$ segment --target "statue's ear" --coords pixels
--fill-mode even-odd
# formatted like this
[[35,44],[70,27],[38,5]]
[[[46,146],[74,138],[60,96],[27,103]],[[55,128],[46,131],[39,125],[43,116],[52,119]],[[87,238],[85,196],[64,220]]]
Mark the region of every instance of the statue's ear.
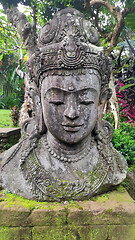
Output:
[[99,104],[102,105],[102,104],[107,102],[107,100],[109,100],[112,94],[112,90],[108,87],[107,86],[103,87],[103,89],[101,91],[99,100]]
[[102,121],[103,113],[105,105],[107,101],[108,100],[109,100],[112,94],[112,93],[111,89],[106,86],[101,90],[101,91],[99,99],[98,114],[98,123],[100,127],[102,123]]
[[40,134],[42,134],[46,132],[47,130],[46,126],[44,121],[42,107],[42,103],[40,106],[40,112],[39,125],[39,130]]
[[34,82],[33,87],[34,85],[33,90],[34,88],[32,96],[33,103],[34,113],[34,117],[37,131],[41,134],[45,132],[46,131],[46,127],[44,123],[43,116],[42,106],[41,101],[41,97],[40,92],[35,83]]

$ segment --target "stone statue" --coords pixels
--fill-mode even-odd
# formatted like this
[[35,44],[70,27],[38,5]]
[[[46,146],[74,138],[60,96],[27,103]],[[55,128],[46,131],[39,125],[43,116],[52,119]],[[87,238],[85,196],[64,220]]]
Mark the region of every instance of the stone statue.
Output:
[[111,60],[105,55],[103,47],[99,47],[99,41],[98,34],[96,30],[89,21],[85,20],[83,14],[72,8],[67,8],[57,13],[39,32],[38,43],[38,49],[27,64],[27,72],[29,84],[26,90],[32,103],[32,111],[29,119],[25,120],[22,126],[22,137],[19,143],[7,151],[1,156],[2,160],[1,167],[1,176],[0,181],[3,188],[29,199],[35,199],[39,201],[60,201],[73,199],[78,200],[89,199],[91,196],[111,190],[125,179],[127,166],[126,161],[123,156],[114,149],[111,142],[113,132],[112,127],[108,122],[102,120],[102,115],[105,103],[111,97],[111,92],[108,86],[111,69]]

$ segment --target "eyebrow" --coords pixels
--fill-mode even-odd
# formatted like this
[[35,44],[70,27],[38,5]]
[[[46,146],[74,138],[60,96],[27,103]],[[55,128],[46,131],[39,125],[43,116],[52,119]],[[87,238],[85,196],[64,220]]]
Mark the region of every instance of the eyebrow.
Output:
[[94,88],[84,88],[77,90],[70,91],[60,88],[56,87],[58,88],[53,88],[55,87],[48,89],[46,93],[45,94],[45,95],[49,92],[54,90],[55,92],[55,90],[60,92],[67,93],[74,93],[82,91],[84,91],[89,90],[87,91],[92,90],[93,91],[94,89],[94,92],[98,93],[98,91]]

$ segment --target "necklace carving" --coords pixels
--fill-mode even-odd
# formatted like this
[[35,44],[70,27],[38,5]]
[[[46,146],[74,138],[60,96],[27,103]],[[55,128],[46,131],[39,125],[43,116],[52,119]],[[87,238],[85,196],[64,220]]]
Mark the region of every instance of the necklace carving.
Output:
[[[28,181],[31,186],[31,188],[36,199],[46,201],[56,201],[54,200],[61,201],[70,198],[68,199],[80,200],[85,198],[87,199],[95,193],[97,189],[101,186],[107,175],[108,174],[109,166],[107,162],[100,154],[98,162],[94,169],[88,173],[86,177],[75,180],[71,181],[64,180],[59,178],[59,173],[57,178],[53,176],[53,170],[50,171],[45,169],[42,165],[39,159],[39,157],[36,151],[36,148],[32,148],[34,149],[28,154],[26,162],[25,160],[21,166],[22,171],[26,180]],[[68,160],[72,160],[70,159],[63,160],[62,156],[59,156],[53,151],[52,150],[47,143],[45,143],[45,147],[50,157],[52,156],[56,159],[60,161],[63,161],[64,164],[71,164]],[[86,157],[90,156],[91,152],[91,151],[88,146]],[[81,160],[82,156],[79,160],[76,157],[72,162],[73,165],[75,162]],[[94,145],[94,140],[93,143]]]
[[56,153],[54,149],[52,149],[52,148],[48,143],[47,138],[45,135],[44,137],[43,140],[44,138],[43,142],[45,146],[45,147],[51,155],[55,158],[60,161],[68,162],[69,163],[73,162],[77,162],[81,160],[88,155],[92,148],[93,148],[94,144],[94,140],[93,137],[91,141],[90,141],[88,146],[83,153],[80,153],[80,151],[77,155],[76,153],[77,156],[73,158],[72,156],[72,159],[66,156],[63,155],[65,154],[60,155]]

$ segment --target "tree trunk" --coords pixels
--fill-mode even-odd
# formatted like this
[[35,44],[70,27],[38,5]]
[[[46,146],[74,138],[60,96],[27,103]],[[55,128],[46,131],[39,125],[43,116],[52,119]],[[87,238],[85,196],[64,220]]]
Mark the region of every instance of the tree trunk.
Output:
[[12,25],[16,27],[18,32],[22,39],[27,51],[27,58],[28,60],[35,51],[36,51],[37,47],[37,37],[35,25],[32,25],[27,19],[24,13],[22,13],[15,7],[11,9],[4,9],[7,16]]

